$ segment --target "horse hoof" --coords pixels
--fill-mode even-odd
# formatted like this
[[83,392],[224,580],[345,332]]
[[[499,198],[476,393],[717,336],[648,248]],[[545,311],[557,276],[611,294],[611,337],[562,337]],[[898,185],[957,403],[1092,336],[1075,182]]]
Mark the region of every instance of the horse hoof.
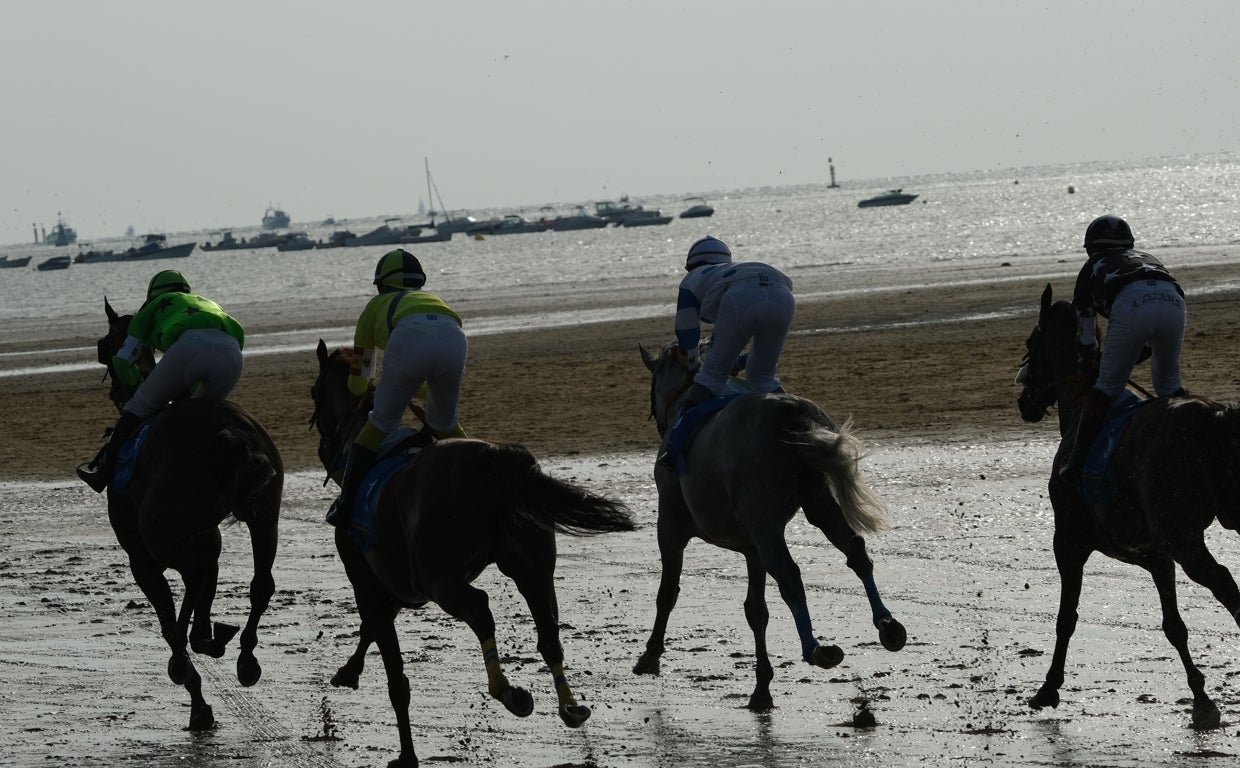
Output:
[[260,680],[262,673],[262,667],[252,652],[244,652],[238,657],[237,664],[237,674],[238,680],[243,687],[250,687],[254,685]]
[[900,650],[905,646],[907,639],[907,633],[902,624],[891,616],[888,616],[878,622],[878,626],[880,642],[886,650],[894,652]]
[[1041,709],[1045,707],[1057,708],[1060,702],[1060,697],[1057,690],[1050,689],[1043,687],[1029,702],[1030,706],[1035,709]]
[[182,653],[172,655],[169,660],[167,668],[167,673],[171,681],[177,685],[184,685],[190,675],[191,665],[187,654]]
[[519,717],[528,717],[533,711],[533,698],[525,689],[514,686],[509,686],[500,694],[500,700],[511,713]]
[[839,664],[844,658],[844,653],[840,647],[833,645],[829,646],[817,645],[806,660],[813,665],[826,669],[832,668]]
[[747,708],[752,711],[760,711],[758,712],[768,711],[774,708],[773,699],[768,691],[762,692],[756,691],[752,693],[747,705]]
[[660,671],[660,660],[658,655],[647,651],[639,659],[633,668],[633,673],[638,674],[643,674],[658,675]]
[[562,720],[569,728],[577,728],[586,722],[589,718],[591,714],[591,710],[584,705],[572,704],[570,705],[561,705],[559,712]]
[[1221,713],[1213,702],[1207,701],[1203,704],[1195,705],[1191,725],[1192,729],[1198,731],[1211,730],[1219,727],[1221,720]]
[[330,684],[334,687],[347,687],[357,691],[360,683],[360,675],[350,670],[346,667],[342,667],[331,677]]
[[203,704],[201,707],[193,707],[188,728],[191,731],[199,732],[208,730],[214,727],[215,722],[212,709],[210,705]]

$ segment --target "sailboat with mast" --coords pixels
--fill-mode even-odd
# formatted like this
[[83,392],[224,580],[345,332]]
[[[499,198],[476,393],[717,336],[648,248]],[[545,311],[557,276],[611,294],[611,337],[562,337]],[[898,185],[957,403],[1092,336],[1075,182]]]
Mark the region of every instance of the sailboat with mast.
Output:
[[[447,235],[441,239],[445,240],[458,232],[465,232],[479,223],[475,218],[469,216],[453,217],[447,212],[429,169],[429,161],[424,156],[424,162],[428,191],[428,200],[431,206],[428,215],[430,220],[428,224],[422,226],[434,229],[437,235]],[[437,216],[443,219],[436,221]],[[436,200],[438,204],[438,210],[436,210]]]

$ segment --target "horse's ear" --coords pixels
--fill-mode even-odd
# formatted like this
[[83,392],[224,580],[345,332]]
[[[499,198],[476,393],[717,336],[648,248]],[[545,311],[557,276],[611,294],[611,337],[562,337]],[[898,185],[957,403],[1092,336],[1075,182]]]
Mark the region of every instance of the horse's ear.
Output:
[[326,345],[323,339],[320,338],[316,351],[320,366],[321,367],[326,364],[329,356]]
[[1041,296],[1041,305],[1040,316],[1044,320],[1052,303],[1052,286],[1048,282]]
[[656,362],[656,358],[641,344],[639,343],[639,348],[643,362],[647,369],[653,371]]
[[118,319],[119,316],[111,306],[106,296],[105,297],[105,311],[107,315],[109,322],[113,322]]

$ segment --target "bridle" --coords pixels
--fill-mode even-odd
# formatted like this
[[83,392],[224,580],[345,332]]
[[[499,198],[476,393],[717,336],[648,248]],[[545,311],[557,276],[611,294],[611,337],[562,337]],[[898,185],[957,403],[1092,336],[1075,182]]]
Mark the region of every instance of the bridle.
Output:
[[[670,424],[674,409],[676,404],[687,392],[693,386],[695,370],[686,371],[685,379],[672,390],[663,404],[661,414],[658,406],[657,385],[657,377],[652,374],[651,381],[650,400],[651,408],[649,418],[653,418],[656,422],[656,426],[660,425],[660,435],[664,432]],[[664,360],[675,360],[669,354]],[[668,367],[669,363],[661,362],[664,368]]]
[[311,393],[315,406],[309,421],[309,429],[317,429],[320,435],[319,456],[326,472],[324,486],[336,471],[343,468],[343,463],[350,443],[362,426],[370,410],[368,406],[373,397],[373,386],[364,395],[354,398],[344,417],[340,419],[330,428],[325,428],[321,421],[322,407],[321,400],[323,396],[321,384],[323,373],[312,387]]

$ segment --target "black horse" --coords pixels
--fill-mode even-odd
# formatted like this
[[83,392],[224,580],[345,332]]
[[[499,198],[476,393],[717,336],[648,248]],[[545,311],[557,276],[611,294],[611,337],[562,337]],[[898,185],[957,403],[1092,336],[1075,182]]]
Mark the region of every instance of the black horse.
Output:
[[1049,284],[1042,295],[1039,321],[1026,343],[1027,355],[1017,380],[1024,386],[1018,402],[1024,420],[1038,422],[1052,404],[1058,407],[1062,440],[1052,467],[1049,492],[1055,515],[1054,552],[1062,583],[1054,654],[1044,684],[1030,702],[1034,708],[1058,706],[1068,644],[1074,630],[1085,562],[1093,551],[1146,569],[1152,575],[1161,600],[1164,633],[1180,655],[1194,699],[1192,728],[1210,729],[1219,725],[1220,712],[1205,691],[1204,676],[1193,663],[1188,649],[1187,629],[1178,611],[1175,584],[1175,563],[1194,581],[1208,588],[1233,618],[1240,624],[1240,591],[1230,572],[1216,561],[1205,545],[1204,532],[1216,518],[1223,527],[1235,530],[1240,521],[1240,411],[1200,397],[1158,398],[1138,407],[1110,461],[1116,492],[1112,500],[1090,506],[1083,500],[1077,482],[1060,478],[1058,471],[1070,451],[1080,406],[1096,376],[1096,364],[1079,362],[1076,347],[1077,315],[1069,301],[1053,302]]
[[[190,730],[205,730],[215,725],[212,710],[201,694],[201,678],[191,662],[186,648],[220,659],[238,627],[210,621],[217,585],[221,547],[220,524],[243,521],[250,531],[255,573],[250,585],[250,612],[240,640],[237,674],[242,685],[253,686],[262,675],[255,653],[258,624],[275,590],[272,569],[275,557],[284,472],[281,456],[264,427],[241,407],[227,400],[203,398],[175,401],[150,418],[127,489],[119,492],[109,487],[107,497],[109,518],[119,543],[128,555],[133,576],[157,614],[163,636],[172,651],[167,673],[174,683],[185,686],[191,697]],[[118,410],[124,405],[125,391],[110,361],[126,338],[131,315],[119,316],[105,300],[109,333],[98,342],[99,361],[107,366],[111,384],[109,395]],[[165,573],[169,568],[181,574],[185,591],[178,611]],[[155,364],[149,351],[138,367],[145,375]]]
[[[417,766],[409,718],[410,690],[393,621],[399,609],[431,601],[470,626],[480,642],[491,695],[520,718],[533,713],[533,701],[528,691],[510,684],[501,669],[487,593],[470,584],[492,562],[515,583],[526,601],[537,628],[537,646],[551,673],[561,719],[570,727],[578,727],[590,716],[590,709],[577,703],[564,675],[557,603],[553,581],[556,558],[555,532],[577,535],[634,530],[633,520],[622,504],[589,493],[541,472],[533,456],[522,446],[454,438],[424,448],[389,480],[380,495],[375,521],[376,545],[363,551],[344,528],[336,529],[335,544],[353,587],[361,623],[360,641],[352,657],[332,678],[333,685],[356,688],[369,644],[377,643],[385,667],[389,696],[397,718],[401,752],[391,766]],[[341,348],[330,353],[321,340],[317,348],[320,370],[311,392],[315,407],[311,422],[320,434],[319,455],[330,477],[339,480],[344,456],[369,412],[373,391],[358,399],[346,388],[351,350]]]

